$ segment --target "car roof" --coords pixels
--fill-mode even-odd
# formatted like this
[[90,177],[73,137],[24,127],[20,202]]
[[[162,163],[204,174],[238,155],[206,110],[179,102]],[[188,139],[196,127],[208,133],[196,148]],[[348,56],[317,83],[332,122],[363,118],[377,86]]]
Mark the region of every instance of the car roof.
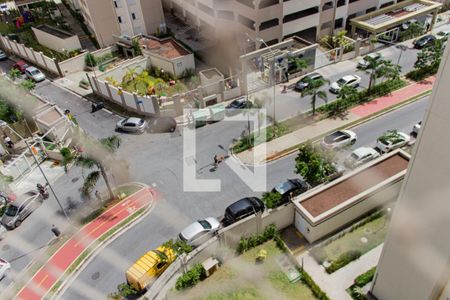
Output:
[[352,80],[356,78],[354,75],[345,75],[347,76],[343,76],[342,79],[346,81],[348,81]]
[[356,149],[352,152],[359,157],[361,157],[369,153],[372,153],[376,151],[372,148],[368,147],[361,147]]
[[238,212],[251,206],[253,206],[253,204],[249,197],[247,197],[239,200],[229,206],[228,205],[227,211],[234,215],[235,214]]
[[29,71],[30,72],[32,72],[36,70],[40,71],[38,69],[33,66],[30,66],[25,69]]
[[136,124],[140,122],[141,119],[139,118],[134,117],[131,117],[126,119],[128,121],[126,122],[136,123]]
[[185,228],[181,233],[182,234],[184,238],[188,239],[188,240],[192,238],[198,233],[203,231],[204,230],[203,226],[198,222],[200,221],[196,221]]
[[291,180],[287,180],[287,181],[281,183],[274,187],[275,190],[281,194],[283,194],[287,192],[293,188],[295,187],[295,186]]

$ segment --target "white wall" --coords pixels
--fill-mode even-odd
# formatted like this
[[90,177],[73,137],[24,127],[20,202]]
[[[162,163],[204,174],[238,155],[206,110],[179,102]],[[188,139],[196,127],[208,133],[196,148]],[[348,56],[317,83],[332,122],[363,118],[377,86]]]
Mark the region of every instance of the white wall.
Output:
[[78,49],[82,48],[79,40],[77,35],[73,35],[70,37],[64,38],[60,38],[37,28],[31,27],[34,33],[38,42],[43,45],[49,48],[58,52],[62,52],[65,50],[69,51]]

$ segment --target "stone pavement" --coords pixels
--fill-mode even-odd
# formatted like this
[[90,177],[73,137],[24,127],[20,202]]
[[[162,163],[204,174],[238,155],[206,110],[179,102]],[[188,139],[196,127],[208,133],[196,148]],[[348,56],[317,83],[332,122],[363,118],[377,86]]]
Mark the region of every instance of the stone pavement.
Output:
[[249,150],[236,154],[237,158],[246,165],[254,165],[263,164],[276,158],[281,154],[288,151],[293,146],[300,144],[309,140],[314,140],[323,135],[338,128],[349,126],[354,123],[370,116],[381,112],[402,102],[407,101],[423,93],[431,90],[435,78],[431,77],[419,83],[413,83],[388,95],[375,99],[368,103],[360,105],[351,109],[346,116],[339,118],[328,118],[314,123],[287,134],[264,144],[259,145]]
[[142,189],[112,207],[92,221],[84,226],[59,249],[54,253],[44,265],[19,292],[15,298],[27,300],[42,299],[61,278],[74,261],[87,249],[102,236],[114,227],[119,225],[130,216],[140,209],[146,207],[151,204],[156,193],[153,189],[143,185]]
[[296,257],[299,264],[301,265],[303,260],[303,264],[305,271],[309,273],[309,274],[320,288],[327,294],[330,299],[335,300],[341,300],[352,299],[346,291],[346,289],[352,285],[357,276],[367,271],[371,268],[377,265],[382,250],[383,244],[381,244],[354,261],[342,268],[331,274],[328,274],[325,270],[323,266],[319,265],[311,255],[307,252],[304,253]]

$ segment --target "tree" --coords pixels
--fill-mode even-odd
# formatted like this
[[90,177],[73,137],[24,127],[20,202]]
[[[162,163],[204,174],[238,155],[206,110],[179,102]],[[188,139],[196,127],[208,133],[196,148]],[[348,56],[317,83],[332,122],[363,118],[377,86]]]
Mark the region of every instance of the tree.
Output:
[[336,170],[332,162],[334,155],[330,153],[326,153],[317,148],[313,146],[311,142],[307,142],[299,147],[299,152],[295,160],[295,173],[300,175],[309,183],[314,186],[323,182],[327,180],[330,175],[336,171]]
[[437,68],[440,64],[443,53],[443,44],[442,40],[435,40],[435,42],[431,45],[422,49],[417,55],[417,59],[414,65],[415,68],[418,69]]
[[36,84],[33,80],[27,79],[25,80],[24,80],[19,84],[27,90],[29,91],[34,89],[36,85]]
[[[76,161],[76,165],[80,166],[87,169],[91,169],[96,168],[96,170],[92,171],[85,179],[82,189],[84,194],[90,194],[97,183],[101,175],[104,180],[108,190],[110,198],[113,200],[114,196],[107,174],[105,164],[107,157],[99,157],[98,158],[99,154],[93,155],[87,154],[83,154],[78,157]],[[120,137],[114,135],[100,140],[102,146],[101,148],[107,152],[112,154],[120,147],[121,141]]]
[[[338,95],[338,99],[335,102],[335,107],[332,114],[336,115],[342,112],[344,108],[346,108],[347,107],[346,100],[350,98],[355,97],[357,94],[357,90],[355,87],[347,86],[349,85],[345,85],[340,88]],[[343,104],[345,105],[341,105],[341,103]]]
[[321,88],[326,84],[328,83],[328,81],[324,79],[317,79],[315,80],[307,79],[308,87],[304,90],[302,92],[302,98],[306,95],[310,95],[311,97],[312,114],[314,117],[315,113],[317,96],[321,99],[326,103],[327,103],[327,95],[324,91],[318,90]]
[[346,30],[342,30],[333,35],[325,35],[322,39],[321,37],[320,43],[330,49],[334,49],[337,48],[342,47],[350,43],[350,41],[345,37],[347,33],[347,31]]
[[292,69],[293,73],[298,72],[300,72],[308,67],[308,63],[305,60],[295,56],[288,56],[288,65],[291,64],[295,65],[295,70],[293,70]]
[[138,38],[134,38],[132,41],[132,47],[134,51],[135,56],[137,56],[142,55],[142,51],[140,46],[139,44],[139,40]]
[[364,71],[369,74],[369,82],[368,91],[370,91],[375,84],[376,86],[376,79],[385,76],[393,65],[390,61],[382,59],[383,58],[374,58],[370,56],[366,56],[365,59],[369,63]]
[[262,200],[267,208],[276,208],[282,197],[280,193],[276,192],[267,192],[262,195]]
[[403,41],[408,40],[421,35],[424,33],[424,29],[420,24],[416,23],[409,23],[408,27],[405,31],[401,32],[400,31],[399,37],[400,41]]
[[85,64],[89,67],[95,67],[97,64],[97,60],[95,56],[90,53],[87,53],[85,57]]
[[15,81],[15,79],[19,78],[21,76],[21,72],[17,69],[16,68],[12,68],[8,73],[9,77]]

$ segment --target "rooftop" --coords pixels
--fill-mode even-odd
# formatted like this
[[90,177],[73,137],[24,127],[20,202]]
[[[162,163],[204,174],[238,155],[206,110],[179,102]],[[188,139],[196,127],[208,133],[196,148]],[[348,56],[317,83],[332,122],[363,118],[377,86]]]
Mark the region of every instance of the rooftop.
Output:
[[442,5],[443,4],[428,0],[406,0],[393,5],[392,5],[358,17],[351,19],[351,23],[357,27],[372,32],[380,32],[394,27],[416,17],[425,15],[439,10]]
[[155,37],[144,37],[139,40],[140,45],[146,50],[156,54],[163,57],[170,59],[179,58],[177,57],[185,56],[191,53],[188,51],[174,40],[175,39],[170,38],[164,39],[159,39]]
[[223,74],[219,72],[216,68],[211,68],[213,69],[209,69],[198,72],[203,75],[208,79],[222,79],[224,78]]
[[52,35],[62,39],[66,39],[71,37],[75,35],[70,33],[59,29],[45,24],[42,25],[36,26],[35,28]]
[[360,194],[365,191],[398,174],[406,169],[408,164],[408,159],[399,153],[398,153],[387,158],[378,160],[378,162],[353,174],[345,179],[317,193],[312,195],[299,203],[299,206],[303,207],[308,213],[314,217],[316,217],[330,210]]

